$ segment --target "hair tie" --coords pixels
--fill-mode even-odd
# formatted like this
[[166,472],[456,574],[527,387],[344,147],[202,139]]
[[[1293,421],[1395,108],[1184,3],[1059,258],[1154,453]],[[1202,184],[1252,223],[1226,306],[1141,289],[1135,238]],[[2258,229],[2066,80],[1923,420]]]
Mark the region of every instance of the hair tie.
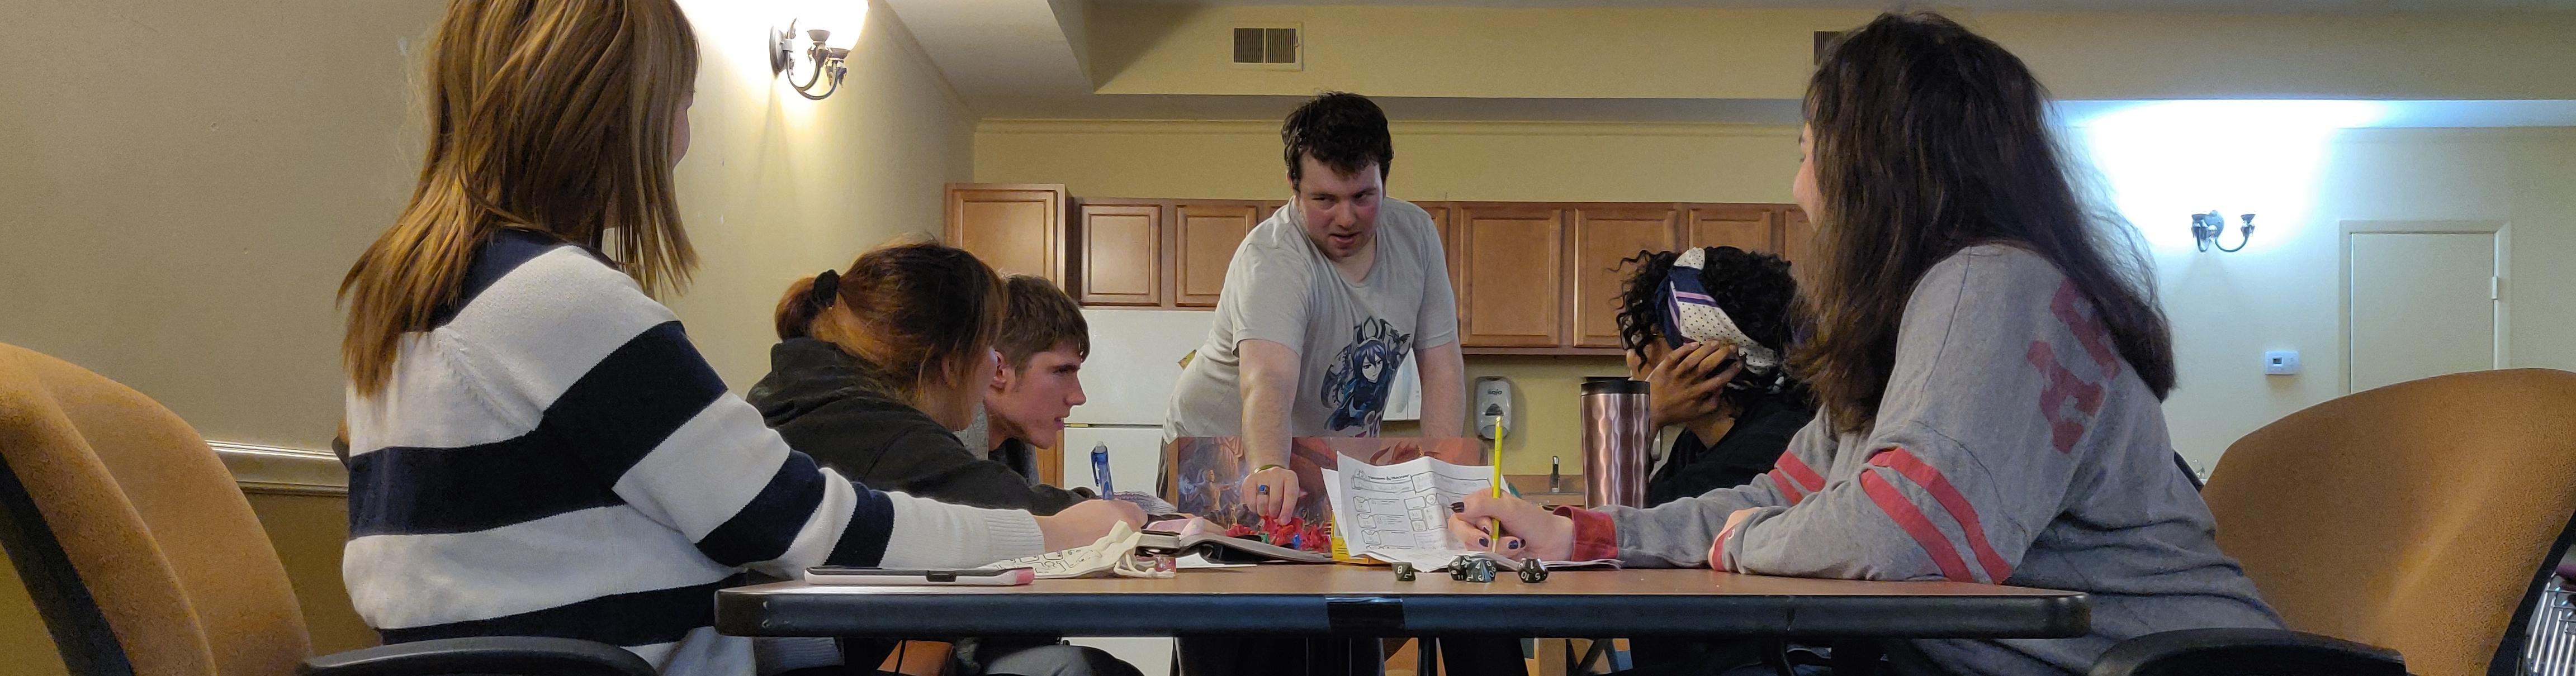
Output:
[[840,277],[835,270],[826,270],[816,276],[813,285],[809,290],[806,301],[817,313],[831,306],[837,300]]

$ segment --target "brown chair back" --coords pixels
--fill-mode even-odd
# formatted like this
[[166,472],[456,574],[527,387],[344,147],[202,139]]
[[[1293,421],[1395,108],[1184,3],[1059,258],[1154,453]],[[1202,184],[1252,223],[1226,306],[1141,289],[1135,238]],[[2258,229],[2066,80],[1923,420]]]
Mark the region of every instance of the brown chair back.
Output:
[[2521,604],[2538,590],[2540,571],[2567,539],[2576,510],[2576,372],[2524,369],[2456,374],[2402,383],[2334,399],[2283,418],[2240,439],[2227,450],[2202,495],[2217,518],[2219,544],[2236,559],[2291,628],[2399,650],[2413,673],[2436,676],[2488,673],[2520,653],[2504,639],[2519,629]]
[[71,364],[18,347],[0,345],[0,536],[73,674],[267,675],[292,673],[310,651],[304,623],[280,560],[234,479],[199,434],[171,412],[138,392]]

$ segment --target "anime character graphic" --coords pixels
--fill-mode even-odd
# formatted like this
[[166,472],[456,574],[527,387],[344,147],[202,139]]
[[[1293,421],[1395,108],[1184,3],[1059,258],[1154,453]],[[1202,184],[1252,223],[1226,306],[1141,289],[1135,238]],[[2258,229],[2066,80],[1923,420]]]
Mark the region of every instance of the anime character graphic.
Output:
[[1335,365],[1327,371],[1319,395],[1328,409],[1327,428],[1337,431],[1361,427],[1369,437],[1377,434],[1395,374],[1410,354],[1413,337],[1396,331],[1388,321],[1372,317],[1354,326],[1352,341],[1337,354]]

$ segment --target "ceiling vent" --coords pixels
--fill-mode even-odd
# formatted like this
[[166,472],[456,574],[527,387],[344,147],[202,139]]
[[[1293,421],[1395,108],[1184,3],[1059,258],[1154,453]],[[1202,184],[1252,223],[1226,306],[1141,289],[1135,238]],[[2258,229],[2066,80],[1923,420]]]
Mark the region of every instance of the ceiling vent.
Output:
[[1281,25],[1239,26],[1233,29],[1233,64],[1246,67],[1295,70],[1301,67],[1301,32],[1299,26],[1292,24]]

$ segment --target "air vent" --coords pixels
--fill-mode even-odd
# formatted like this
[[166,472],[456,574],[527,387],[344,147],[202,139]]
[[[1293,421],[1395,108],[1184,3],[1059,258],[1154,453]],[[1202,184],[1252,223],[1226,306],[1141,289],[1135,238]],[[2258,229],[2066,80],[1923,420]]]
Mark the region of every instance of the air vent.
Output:
[[1291,26],[1263,26],[1237,27],[1233,29],[1233,64],[1271,68],[1297,68],[1301,62],[1299,27]]

